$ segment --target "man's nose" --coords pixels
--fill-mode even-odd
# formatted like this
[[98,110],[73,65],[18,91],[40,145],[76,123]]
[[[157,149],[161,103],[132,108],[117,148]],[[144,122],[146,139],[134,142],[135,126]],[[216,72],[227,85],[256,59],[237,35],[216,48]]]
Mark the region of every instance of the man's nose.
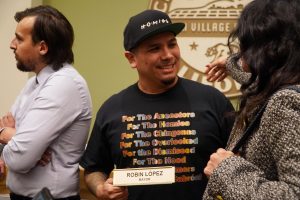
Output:
[[10,45],[10,49],[11,49],[15,50],[16,48],[16,38],[15,38],[11,41]]
[[168,59],[172,57],[173,55],[172,56],[172,51],[167,47],[165,47],[162,52],[162,58],[164,59]]

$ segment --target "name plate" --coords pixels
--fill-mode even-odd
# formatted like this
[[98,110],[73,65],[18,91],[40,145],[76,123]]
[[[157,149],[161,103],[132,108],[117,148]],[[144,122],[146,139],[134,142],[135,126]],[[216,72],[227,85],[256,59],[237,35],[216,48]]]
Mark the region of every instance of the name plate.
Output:
[[141,185],[145,185],[166,184],[170,184],[175,182],[175,167],[173,166],[164,166],[160,167],[138,168],[115,169],[113,171],[113,185],[118,186],[126,186]]

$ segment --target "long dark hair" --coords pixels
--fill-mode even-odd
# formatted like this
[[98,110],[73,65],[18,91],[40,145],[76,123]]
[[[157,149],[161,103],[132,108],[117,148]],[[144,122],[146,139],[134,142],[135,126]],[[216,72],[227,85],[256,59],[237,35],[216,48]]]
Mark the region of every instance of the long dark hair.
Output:
[[70,23],[64,15],[56,9],[50,6],[36,6],[38,7],[29,8],[23,11],[15,13],[15,19],[17,22],[21,21],[24,17],[33,16],[37,16],[33,27],[32,34],[32,39],[35,44],[41,41],[45,41],[48,46],[48,51],[43,60],[48,64],[52,64],[53,69],[56,70],[60,69],[63,65],[64,62],[70,63],[74,63],[74,57],[72,49],[74,38],[74,34],[73,29]]
[[242,93],[240,105],[239,115],[237,123],[238,127],[242,128],[245,124],[247,125],[251,117],[251,113],[263,104],[275,91],[288,85],[300,83],[300,0],[254,0],[247,5],[242,12],[235,29],[229,37],[229,45],[237,39],[240,44],[240,54],[244,62],[247,64],[252,75],[250,79],[246,84],[242,84],[241,89]]

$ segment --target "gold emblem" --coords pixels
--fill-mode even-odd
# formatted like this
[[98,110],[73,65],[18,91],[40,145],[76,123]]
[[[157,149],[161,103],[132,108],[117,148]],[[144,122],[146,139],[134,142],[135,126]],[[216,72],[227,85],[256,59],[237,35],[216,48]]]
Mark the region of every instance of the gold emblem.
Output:
[[[227,38],[232,29],[236,26],[236,22],[244,6],[252,0],[150,0],[149,8],[164,11],[169,15],[173,22],[181,22],[185,23],[185,28],[177,37],[178,43],[181,49],[181,66],[178,75],[182,77],[209,85],[211,85],[221,91],[228,97],[235,97],[240,95],[240,85],[230,77],[225,78],[223,82],[213,82],[213,83],[206,81],[205,69],[205,65],[220,57],[229,56],[229,50],[227,46]],[[233,48],[238,48],[237,46],[233,46]]]

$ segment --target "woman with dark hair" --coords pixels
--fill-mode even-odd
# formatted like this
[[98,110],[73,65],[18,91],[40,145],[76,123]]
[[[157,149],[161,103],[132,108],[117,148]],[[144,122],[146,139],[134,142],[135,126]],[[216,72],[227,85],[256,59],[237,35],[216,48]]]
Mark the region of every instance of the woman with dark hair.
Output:
[[241,89],[242,94],[236,121],[227,145],[226,149],[218,149],[216,153],[212,154],[203,172],[210,178],[203,199],[290,199],[300,199],[300,193],[300,60],[300,0],[254,0],[247,5],[242,12],[235,30],[229,35],[229,45],[238,40],[240,48],[239,53],[232,54],[228,59],[219,59],[207,66],[208,80],[213,81],[221,81],[229,74],[242,84]]

